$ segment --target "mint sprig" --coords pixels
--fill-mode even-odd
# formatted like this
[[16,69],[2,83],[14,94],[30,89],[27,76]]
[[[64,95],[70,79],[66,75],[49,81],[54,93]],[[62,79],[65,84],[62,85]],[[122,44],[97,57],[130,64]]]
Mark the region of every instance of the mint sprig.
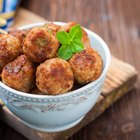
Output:
[[58,39],[60,43],[64,45],[65,44],[69,44],[71,40],[71,36],[69,35],[70,34],[64,31],[60,31],[58,32],[57,33],[57,39]]
[[58,51],[58,56],[63,59],[66,60],[70,59],[73,53],[72,52],[69,46],[70,45],[61,45],[60,49]]
[[74,39],[82,39],[82,30],[79,24],[74,26],[70,29],[69,33],[73,40]]
[[70,29],[69,33],[68,33],[64,31],[59,31],[57,32],[57,36],[56,36],[61,45],[61,46],[58,51],[58,57],[63,58],[61,59],[67,60],[71,58],[74,53],[81,52],[84,48],[84,46],[82,42],[82,29],[80,25],[78,24],[74,26]]

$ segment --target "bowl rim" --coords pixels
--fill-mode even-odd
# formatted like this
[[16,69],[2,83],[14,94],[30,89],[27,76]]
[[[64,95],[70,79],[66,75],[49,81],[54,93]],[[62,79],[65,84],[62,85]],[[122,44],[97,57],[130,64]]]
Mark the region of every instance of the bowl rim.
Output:
[[[46,98],[50,99],[59,98],[67,97],[72,96],[77,94],[82,91],[87,89],[93,85],[98,84],[96,83],[101,83],[99,82],[103,80],[102,79],[106,74],[108,70],[110,64],[111,58],[110,50],[109,49],[107,45],[103,39],[98,35],[96,33],[89,30],[85,28],[84,29],[86,30],[87,34],[89,34],[98,40],[102,45],[103,46],[106,58],[106,63],[102,72],[100,76],[97,80],[93,81],[90,83],[80,88],[73,91],[70,91],[66,93],[57,95],[40,95],[32,94],[16,90],[10,87],[9,87],[0,81],[0,86],[9,91],[20,96],[26,97],[39,99]],[[65,22],[52,22],[44,21],[46,22],[41,22],[25,25],[18,28],[18,29],[22,30],[24,29],[28,29],[34,27],[40,26],[46,23],[52,23],[60,25],[65,24]]]

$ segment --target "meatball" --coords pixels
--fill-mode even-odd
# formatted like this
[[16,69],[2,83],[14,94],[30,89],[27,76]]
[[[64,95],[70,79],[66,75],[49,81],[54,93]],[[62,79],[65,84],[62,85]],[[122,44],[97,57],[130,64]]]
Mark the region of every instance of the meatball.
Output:
[[8,34],[0,34],[0,72],[4,66],[9,62],[16,58],[20,53],[21,55],[22,50],[20,46],[20,43],[18,39]]
[[86,31],[82,28],[82,41],[84,45],[84,49],[85,48],[91,47],[90,41],[88,35]]
[[76,81],[80,84],[86,84],[92,81],[97,79],[100,75],[102,71],[103,63],[101,58],[99,54],[91,48],[87,48],[85,49],[79,53],[74,54],[70,60],[69,61],[70,64],[72,68],[74,75]]
[[59,47],[59,43],[57,39],[53,34],[49,32],[47,28],[43,27],[38,27],[34,28],[29,32],[24,41],[23,47],[23,51],[26,56],[31,60],[35,62],[41,63],[42,62],[46,60],[46,59],[53,58],[55,56],[56,56],[57,51]]
[[77,24],[76,22],[69,22],[59,28],[59,31],[64,31],[69,32],[71,28]]
[[[83,27],[82,29],[82,41],[84,45],[84,48],[90,47],[91,46],[90,41],[86,32]],[[74,22],[70,22],[68,23],[66,23],[63,27],[62,25],[59,29],[59,31],[64,31],[69,32],[72,27],[78,23]]]
[[8,86],[17,90],[25,92],[29,92],[35,85],[35,70],[36,72],[35,65],[30,61],[29,61],[25,55],[21,55],[17,57],[14,61],[10,62],[3,68],[2,75],[2,82]]
[[67,61],[57,58],[53,58],[48,60],[47,60],[39,66],[38,66],[36,74],[36,84],[39,90],[43,93],[49,94],[51,95],[55,95],[64,93],[71,90],[73,86],[74,78],[73,73],[69,64]]
[[30,30],[23,30],[13,29],[9,31],[9,34],[15,37],[20,41],[21,47],[23,46],[23,42],[29,31]]
[[56,36],[57,31],[59,30],[60,26],[52,23],[48,23],[43,26],[45,27],[50,30],[47,30],[51,33],[52,33]]

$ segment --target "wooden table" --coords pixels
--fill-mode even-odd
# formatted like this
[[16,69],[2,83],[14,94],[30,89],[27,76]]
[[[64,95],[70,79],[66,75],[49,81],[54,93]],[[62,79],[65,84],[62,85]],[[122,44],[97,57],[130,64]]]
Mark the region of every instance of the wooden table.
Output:
[[[80,23],[85,27],[95,31],[106,41],[110,48],[112,54],[129,63],[133,65],[137,68],[138,72],[140,72],[140,56],[139,58],[140,50],[140,4],[140,0],[98,0],[100,1],[92,0],[56,0],[41,0],[35,1],[31,0],[29,1],[23,1],[22,6],[49,20],[63,21],[67,21],[74,20]],[[139,85],[140,81],[139,79],[135,89],[125,96],[118,102],[107,110],[103,115],[94,121],[72,137],[68,140],[138,140],[140,137],[140,120],[139,122],[140,114],[140,109],[139,96],[140,89]],[[15,139],[26,140],[23,137],[5,125],[6,124],[0,123],[0,139],[5,140],[17,140]]]

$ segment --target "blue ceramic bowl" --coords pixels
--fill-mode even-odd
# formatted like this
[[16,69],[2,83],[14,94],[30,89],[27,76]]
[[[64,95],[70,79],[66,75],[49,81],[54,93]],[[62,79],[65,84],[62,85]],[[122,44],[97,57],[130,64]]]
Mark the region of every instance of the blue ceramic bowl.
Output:
[[[65,94],[55,96],[41,95],[35,95],[18,91],[11,88],[0,82],[0,96],[5,104],[11,112],[12,112],[17,116],[27,125],[35,129],[42,131],[49,132],[53,132],[62,131],[70,128],[74,126],[79,123],[95,104],[101,92],[102,85],[103,85],[110,62],[110,52],[107,46],[103,40],[96,34],[86,29],[88,35],[91,42],[91,46],[100,54],[103,60],[103,69],[100,77],[96,80],[74,91],[69,92]],[[43,23],[39,23],[35,24],[24,26],[18,29],[30,29],[28,28],[39,26],[45,24]],[[55,24],[62,25],[65,23],[59,22],[55,22]]]

